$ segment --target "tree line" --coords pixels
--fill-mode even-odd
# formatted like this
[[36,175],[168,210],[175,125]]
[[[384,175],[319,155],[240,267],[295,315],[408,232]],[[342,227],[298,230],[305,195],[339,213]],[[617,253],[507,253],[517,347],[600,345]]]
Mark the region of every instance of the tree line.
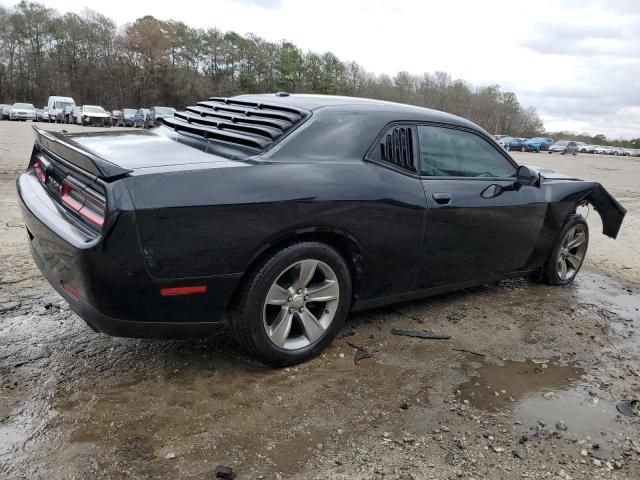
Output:
[[503,91],[498,85],[475,87],[444,72],[425,73],[417,76],[403,71],[394,76],[372,74],[353,61],[343,61],[331,52],[304,51],[289,41],[272,42],[251,34],[244,36],[234,32],[223,32],[215,28],[194,28],[175,20],[163,21],[148,15],[122,27],[102,14],[89,10],[80,13],[59,13],[39,3],[23,0],[12,8],[0,8],[0,103],[23,101],[43,105],[49,95],[70,95],[80,104],[98,104],[110,109],[156,105],[168,105],[180,108],[211,96],[230,96],[242,93],[286,91],[368,97],[434,108],[468,118],[492,133],[501,133],[521,137],[531,137],[544,133],[544,126],[535,109],[521,105],[515,93]]

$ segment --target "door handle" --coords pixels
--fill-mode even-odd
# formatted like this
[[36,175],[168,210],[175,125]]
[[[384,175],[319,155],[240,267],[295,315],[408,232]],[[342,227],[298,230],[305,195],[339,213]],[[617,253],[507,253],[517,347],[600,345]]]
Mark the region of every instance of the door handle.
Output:
[[433,192],[432,197],[438,204],[445,205],[450,204],[452,198],[450,193],[434,193]]

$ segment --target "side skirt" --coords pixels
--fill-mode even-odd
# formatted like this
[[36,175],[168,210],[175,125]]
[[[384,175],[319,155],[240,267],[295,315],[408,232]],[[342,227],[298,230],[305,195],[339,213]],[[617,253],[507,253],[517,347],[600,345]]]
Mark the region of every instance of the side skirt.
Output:
[[411,301],[451,292],[495,282],[511,278],[524,277],[539,270],[540,269],[531,269],[493,276],[447,285],[383,297],[359,301],[352,306],[351,312],[355,312],[401,302]]

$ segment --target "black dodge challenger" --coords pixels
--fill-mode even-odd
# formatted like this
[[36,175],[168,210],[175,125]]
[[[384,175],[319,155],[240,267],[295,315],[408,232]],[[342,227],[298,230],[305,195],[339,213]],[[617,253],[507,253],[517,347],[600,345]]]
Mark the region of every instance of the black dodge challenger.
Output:
[[36,140],[27,171],[18,178],[17,185],[33,259],[50,283],[94,330],[117,336],[154,337],[205,336],[222,326],[230,329],[244,348],[263,361],[276,366],[299,363],[319,353],[337,333],[350,311],[418,298],[514,276],[532,275],[558,286],[572,281],[581,267],[588,246],[589,230],[576,208],[588,202],[601,214],[604,235],[616,238],[626,211],[600,184],[562,176],[550,170],[518,165],[485,131],[467,120],[430,109],[357,98],[279,93],[208,99],[162,120],[164,125],[152,131],[57,133],[36,129]]

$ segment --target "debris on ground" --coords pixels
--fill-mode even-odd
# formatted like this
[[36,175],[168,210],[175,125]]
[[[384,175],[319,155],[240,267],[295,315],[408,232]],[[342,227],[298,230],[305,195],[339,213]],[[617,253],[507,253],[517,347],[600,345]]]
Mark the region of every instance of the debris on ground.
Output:
[[394,328],[390,331],[393,335],[404,336],[427,339],[442,339],[447,340],[452,337],[448,335],[441,335],[434,332],[430,330],[407,330]]
[[355,349],[354,364],[356,364],[361,360],[368,358],[372,358],[374,354],[370,352],[366,349],[365,348],[353,343],[349,342],[346,343],[351,347]]
[[227,466],[222,465],[218,465],[215,470],[214,473],[214,478],[217,479],[233,480],[235,477],[234,473],[232,468]]
[[635,399],[633,400],[627,400],[619,402],[616,406],[616,409],[622,414],[629,417],[636,416],[640,416],[640,400]]

